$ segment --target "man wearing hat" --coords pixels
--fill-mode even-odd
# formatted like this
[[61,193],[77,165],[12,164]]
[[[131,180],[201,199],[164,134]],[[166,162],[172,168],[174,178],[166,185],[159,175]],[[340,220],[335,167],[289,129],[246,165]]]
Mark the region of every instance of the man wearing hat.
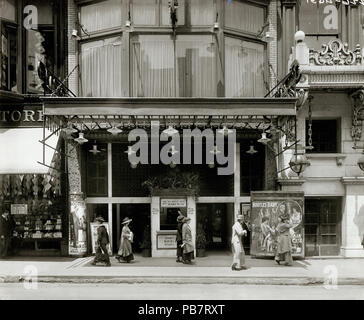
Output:
[[183,262],[183,251],[182,247],[181,247],[183,243],[182,238],[182,229],[184,216],[182,214],[180,210],[178,210],[177,225],[177,233],[176,237],[177,247],[177,258],[176,262]]
[[93,263],[92,261],[92,265],[96,265],[97,262],[105,262],[107,266],[111,266],[107,248],[107,246],[109,243],[109,236],[106,228],[101,224],[106,221],[100,216],[95,219],[95,220],[100,226],[98,227],[97,232],[98,237],[97,238],[97,242],[96,253]]
[[244,221],[244,216],[242,215],[238,215],[237,220],[234,224],[232,228],[232,243],[233,259],[232,270],[236,271],[240,270],[244,270],[248,268],[245,267],[245,252],[244,252],[242,236],[247,235],[247,231],[243,229],[242,225]]

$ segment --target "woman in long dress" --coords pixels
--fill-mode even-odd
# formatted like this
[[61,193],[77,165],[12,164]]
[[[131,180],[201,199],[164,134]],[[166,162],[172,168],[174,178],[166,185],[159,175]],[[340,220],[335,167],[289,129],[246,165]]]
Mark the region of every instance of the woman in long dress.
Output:
[[122,229],[121,236],[120,245],[116,259],[120,262],[125,261],[128,263],[132,260],[134,260],[134,258],[132,250],[132,246],[131,244],[133,240],[133,234],[129,228],[129,224],[132,220],[127,217],[125,219],[124,217],[122,224],[124,225]]
[[293,262],[292,255],[292,248],[291,241],[290,230],[293,226],[289,221],[289,214],[283,214],[279,216],[279,222],[276,228],[278,234],[277,241],[277,250],[275,260],[279,265],[281,261],[285,261],[285,266],[292,266]]
[[192,239],[192,232],[189,223],[191,219],[187,217],[184,217],[183,221],[182,232],[182,238],[183,258],[183,263],[186,264],[190,264],[193,262],[190,260],[194,259],[194,247]]

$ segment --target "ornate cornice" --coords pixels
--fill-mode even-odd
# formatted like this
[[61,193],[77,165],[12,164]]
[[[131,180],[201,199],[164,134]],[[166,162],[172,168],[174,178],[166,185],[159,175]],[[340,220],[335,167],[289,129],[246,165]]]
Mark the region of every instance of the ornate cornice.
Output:
[[364,177],[343,177],[341,180],[344,185],[364,185]]
[[336,39],[331,41],[327,44],[323,44],[322,47],[323,49],[320,51],[312,50],[311,48],[309,58],[311,63],[320,66],[347,65],[362,65],[363,59],[361,52],[361,48],[358,43],[353,51],[349,50],[347,42],[343,43],[340,39]]

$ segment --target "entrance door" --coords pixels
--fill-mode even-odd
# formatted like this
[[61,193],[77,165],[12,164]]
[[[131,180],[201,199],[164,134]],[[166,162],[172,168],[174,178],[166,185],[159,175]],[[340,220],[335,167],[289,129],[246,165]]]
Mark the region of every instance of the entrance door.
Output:
[[150,237],[150,226],[151,222],[150,211],[150,204],[113,204],[113,249],[114,253],[117,253],[120,243],[121,232],[123,225],[121,224],[124,218],[127,217],[133,219],[129,226],[134,235],[134,240],[132,245],[133,251],[137,253],[141,252],[141,248],[143,245],[143,240],[149,240],[144,238]]
[[331,197],[333,198],[307,198],[305,201],[305,250],[306,256],[332,256],[339,255],[341,242],[341,198]]
[[201,232],[202,229],[205,234],[206,240],[207,240],[206,249],[212,251],[230,250],[231,246],[230,242],[231,238],[231,229],[233,222],[233,205],[224,203],[208,203],[204,204],[197,204],[197,232]]

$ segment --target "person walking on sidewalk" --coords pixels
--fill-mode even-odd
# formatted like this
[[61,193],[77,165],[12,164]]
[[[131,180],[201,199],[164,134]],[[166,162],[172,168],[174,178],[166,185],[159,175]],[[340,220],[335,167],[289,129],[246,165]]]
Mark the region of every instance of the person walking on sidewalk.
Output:
[[285,266],[292,266],[293,262],[292,255],[292,249],[291,242],[290,229],[293,225],[289,221],[289,216],[287,213],[283,213],[278,217],[279,221],[278,226],[277,224],[276,230],[278,234],[277,241],[277,250],[275,260],[279,265],[281,261],[285,261]]
[[177,257],[176,262],[183,262],[183,251],[182,247],[181,247],[183,243],[182,238],[182,229],[184,216],[182,214],[180,210],[178,210],[179,215],[177,218],[177,233],[176,237],[177,249]]
[[129,225],[132,220],[127,217],[126,216],[123,220],[122,224],[124,225],[122,229],[121,236],[120,245],[116,259],[120,262],[125,261],[128,263],[134,259],[131,242],[132,244],[133,240],[133,234],[129,227]]
[[244,220],[244,219],[243,215],[238,215],[237,220],[234,224],[232,228],[232,245],[233,259],[233,263],[231,267],[233,271],[243,270],[247,269],[245,265],[245,254],[243,246],[243,242],[242,237],[247,234],[247,231],[243,229],[242,225]]
[[14,222],[10,216],[8,210],[4,210],[3,214],[0,217],[0,258],[5,258],[8,254],[8,252],[12,235],[14,227]]
[[182,231],[182,238],[183,258],[183,263],[186,264],[192,264],[192,260],[194,259],[194,246],[192,240],[192,232],[189,223],[192,220],[188,217],[184,217],[182,221],[183,222]]
[[97,230],[97,241],[96,254],[94,259],[92,263],[92,265],[96,265],[97,262],[104,262],[107,266],[111,266],[107,246],[109,243],[109,236],[106,228],[101,224],[106,221],[100,216],[95,219],[96,222],[100,225]]

